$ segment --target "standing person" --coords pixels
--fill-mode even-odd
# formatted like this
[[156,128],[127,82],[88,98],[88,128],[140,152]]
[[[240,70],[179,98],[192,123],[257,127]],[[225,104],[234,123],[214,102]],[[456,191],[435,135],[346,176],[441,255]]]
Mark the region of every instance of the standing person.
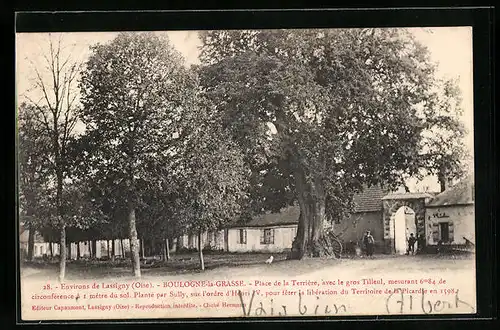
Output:
[[363,242],[365,246],[367,256],[371,256],[373,255],[374,247],[374,239],[370,231],[367,231],[363,239]]
[[413,256],[414,254],[414,246],[416,242],[416,238],[415,238],[413,233],[411,233],[409,238],[408,241],[408,255],[410,252]]
[[420,234],[417,240],[417,254],[419,254],[423,253],[425,242],[425,240],[424,235]]

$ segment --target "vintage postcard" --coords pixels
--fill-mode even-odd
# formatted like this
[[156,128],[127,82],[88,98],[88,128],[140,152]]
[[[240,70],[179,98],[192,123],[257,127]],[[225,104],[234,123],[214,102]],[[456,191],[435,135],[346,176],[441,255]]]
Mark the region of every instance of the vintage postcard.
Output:
[[476,314],[472,32],[472,27],[432,27],[424,28],[365,28],[125,32],[16,33],[17,142],[19,178],[19,253],[22,320],[71,320],[329,316],[459,314]]

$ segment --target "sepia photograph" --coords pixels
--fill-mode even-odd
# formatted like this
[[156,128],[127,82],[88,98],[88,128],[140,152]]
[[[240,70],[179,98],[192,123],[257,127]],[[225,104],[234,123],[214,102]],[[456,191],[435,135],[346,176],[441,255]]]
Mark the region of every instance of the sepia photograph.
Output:
[[16,76],[19,257],[21,320],[61,320],[146,319],[387,315],[476,314],[476,295],[473,70],[472,26],[450,27],[286,29],[16,33]]

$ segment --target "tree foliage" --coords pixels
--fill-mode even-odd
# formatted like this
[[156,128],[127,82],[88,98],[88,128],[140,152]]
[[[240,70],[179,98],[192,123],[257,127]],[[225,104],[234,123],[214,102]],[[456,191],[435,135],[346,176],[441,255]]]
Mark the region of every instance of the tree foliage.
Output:
[[[191,128],[189,118],[197,90],[195,77],[184,65],[181,55],[170,45],[168,40],[153,33],[121,33],[108,44],[94,46],[80,83],[83,107],[81,117],[86,126],[86,135],[82,140],[82,145],[86,146],[82,152],[88,163],[88,172],[96,184],[111,188],[119,187],[120,193],[112,196],[126,207],[133,254],[134,274],[140,276],[135,213],[142,201],[140,191],[142,186],[164,184],[171,164],[176,159],[176,148]],[[118,203],[112,200],[111,205],[119,209]]]
[[422,168],[430,169],[437,164],[428,157],[423,157],[423,134],[433,126],[446,130],[450,127],[440,116],[440,112],[452,98],[443,97],[436,91],[435,66],[430,62],[427,50],[402,29],[339,29],[335,30],[213,31],[203,33],[201,81],[206,94],[216,105],[221,122],[231,130],[232,136],[242,147],[255,175],[261,173],[260,182],[264,181],[266,174],[275,172],[274,178],[294,191],[304,218],[299,224],[298,236],[302,244],[300,258],[306,249],[314,249],[309,243],[321,237],[324,217],[339,218],[349,206],[352,195],[366,185],[382,184],[393,187],[403,183],[406,177],[419,175]]
[[455,179],[460,179],[470,170],[468,167],[471,156],[463,144],[467,131],[462,121],[458,119],[463,113],[461,94],[456,80],[438,80],[428,99],[428,106],[435,110],[433,116],[426,116],[426,129],[422,134],[420,145],[420,153],[425,171],[423,173],[429,175],[436,175],[441,185],[441,192],[445,189],[446,183]]
[[188,138],[182,150],[182,157],[174,172],[175,179],[178,184],[176,205],[173,218],[178,227],[183,228],[186,233],[198,235],[198,245],[201,269],[204,270],[202,234],[222,229],[241,215],[243,206],[247,200],[250,171],[245,163],[243,154],[240,147],[220,124],[214,108],[210,107],[208,102],[204,102],[200,94],[198,118],[195,124],[196,128]]
[[[407,178],[435,174],[441,182],[462,175],[466,154],[462,141],[466,131],[458,119],[461,113],[460,93],[454,80],[438,80],[426,49],[404,29],[319,29],[315,30],[201,31],[201,66],[187,68],[182,57],[163,35],[152,33],[121,33],[107,44],[93,46],[80,78],[78,100],[76,86],[81,65],[64,56],[61,42],[50,41],[49,53],[45,57],[47,74],[35,67],[35,87],[39,97],[28,96],[28,102],[20,107],[19,142],[21,205],[27,222],[40,228],[49,240],[58,239],[64,246],[68,227],[68,241],[130,237],[132,245],[132,258],[135,276],[140,276],[137,235],[162,240],[186,233],[199,233],[220,229],[236,218],[245,219],[264,211],[278,212],[281,208],[298,202],[301,212],[297,234],[293,247],[294,257],[328,254],[317,244],[324,236],[324,222],[344,219],[352,207],[352,196],[369,185],[400,186]],[[85,133],[77,139],[74,129],[79,119],[85,126]]]
[[246,197],[248,171],[243,160],[243,155],[238,147],[230,138],[219,132],[213,132],[217,124],[212,125],[200,125],[198,134],[189,141],[182,165],[182,169],[179,173],[179,181],[182,185],[181,189],[181,198],[183,205],[180,209],[189,220],[188,228],[193,232],[218,230],[239,215],[241,211],[241,206]]
[[46,146],[49,145],[40,123],[35,119],[36,113],[35,109],[24,102],[19,108],[18,123],[18,161],[19,179],[18,183],[19,187],[19,209],[20,223],[29,231],[28,244],[28,261],[33,258],[35,232],[47,224],[46,218],[42,216],[46,209],[48,202],[47,198],[50,191],[50,177],[48,171],[48,160],[46,156]]
[[191,105],[196,89],[196,80],[183,65],[183,61],[179,53],[166,40],[151,33],[122,33],[109,44],[94,46],[81,80],[83,109],[81,115],[86,127],[84,156],[89,161],[90,171],[94,176],[114,180],[115,185],[127,180],[144,180],[148,182],[158,179],[170,162],[165,160],[174,159],[176,144],[183,139],[182,134],[189,130],[189,122],[184,116]]
[[61,251],[59,280],[63,281],[65,277],[65,265],[66,249],[65,234],[66,226],[74,225],[73,218],[67,218],[63,209],[63,197],[65,186],[65,180],[72,176],[73,165],[70,154],[70,146],[75,137],[75,129],[78,119],[76,112],[78,105],[77,99],[78,93],[76,83],[81,63],[74,60],[71,53],[66,50],[62,37],[54,38],[50,34],[46,51],[42,54],[43,62],[41,66],[33,64],[33,69],[35,75],[32,88],[23,95],[34,114],[31,118],[35,120],[40,130],[35,133],[41,135],[46,144],[41,150],[45,153],[46,167],[47,173],[51,177],[54,193],[49,201],[54,210],[51,221],[52,225],[60,230],[60,237]]
[[21,215],[27,225],[37,227],[41,225],[41,219],[35,216],[43,208],[46,203],[45,196],[46,198],[50,180],[48,169],[49,160],[47,157],[46,148],[48,144],[47,138],[38,120],[35,119],[36,111],[32,106],[24,103],[20,105],[18,114],[18,153],[20,205]]

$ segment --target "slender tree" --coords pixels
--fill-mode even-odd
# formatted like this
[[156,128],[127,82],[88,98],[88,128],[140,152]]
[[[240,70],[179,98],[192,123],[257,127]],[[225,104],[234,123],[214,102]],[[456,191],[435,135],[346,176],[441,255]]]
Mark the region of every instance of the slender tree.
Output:
[[52,223],[60,230],[60,265],[59,278],[61,282],[65,279],[66,261],[66,226],[69,219],[65,219],[62,204],[65,181],[71,174],[70,161],[68,152],[70,143],[74,137],[77,120],[76,111],[78,104],[77,77],[82,64],[74,60],[70,51],[66,49],[61,36],[57,37],[50,35],[48,43],[48,51],[42,54],[43,63],[35,63],[32,59],[33,69],[35,74],[33,87],[23,96],[28,100],[28,104],[35,110],[36,114],[35,118],[41,126],[47,143],[46,154],[49,163],[48,170],[54,182],[53,186],[55,191],[53,202],[57,213]]
[[463,113],[461,94],[456,80],[441,80],[436,83],[435,89],[429,96],[428,100],[429,106],[435,110],[435,116],[427,117],[426,131],[422,134],[421,147],[421,156],[426,163],[424,167],[426,169],[425,174],[431,174],[437,176],[440,186],[441,192],[447,189],[446,184],[456,179],[460,179],[470,171],[468,167],[471,160],[471,156],[465,146],[463,142],[467,133],[468,133],[463,123],[459,118]]
[[126,205],[131,246],[133,271],[136,277],[140,277],[139,249],[136,222],[136,212],[140,197],[136,184],[141,180],[152,182],[157,176],[155,172],[169,163],[170,157],[174,154],[175,146],[181,139],[190,126],[184,126],[184,115],[191,106],[191,102],[197,91],[195,77],[184,67],[182,56],[170,45],[169,40],[153,33],[121,33],[113,40],[107,44],[94,46],[83,73],[81,83],[83,109],[81,115],[87,128],[86,135],[88,148],[84,153],[92,167],[90,172],[96,183],[111,177],[116,185],[123,187],[124,193],[119,197]]
[[209,115],[201,117],[197,129],[187,142],[184,150],[183,157],[177,172],[177,180],[180,184],[180,204],[177,208],[179,221],[185,220],[187,232],[198,236],[198,250],[201,270],[205,270],[203,254],[203,239],[204,233],[220,229],[241,214],[241,207],[247,198],[247,194],[249,170],[244,161],[244,155],[239,147],[223,129],[215,116]]

